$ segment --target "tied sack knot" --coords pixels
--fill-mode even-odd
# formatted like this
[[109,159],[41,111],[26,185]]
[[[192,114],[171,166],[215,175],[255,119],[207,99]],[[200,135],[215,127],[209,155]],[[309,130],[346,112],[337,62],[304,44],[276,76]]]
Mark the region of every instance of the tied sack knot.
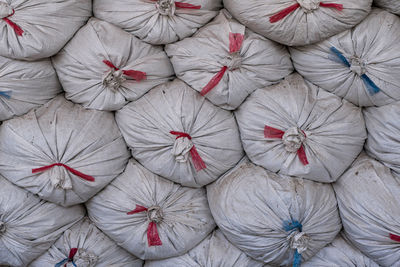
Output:
[[174,156],[176,161],[182,163],[183,163],[187,162],[190,150],[192,149],[193,145],[192,141],[187,137],[176,138],[175,140],[172,151],[172,153]]
[[320,0],[297,0],[298,3],[305,13],[312,13],[313,11],[318,9],[320,5]]
[[233,70],[237,69],[241,66],[242,62],[242,59],[239,52],[235,52],[230,54],[221,61],[222,65],[228,67],[229,70]]
[[14,12],[13,8],[6,3],[2,2],[0,2],[0,19],[5,18],[13,14]]
[[147,209],[147,217],[149,221],[156,223],[160,223],[163,219],[163,214],[161,208],[158,206],[153,206]]
[[173,0],[159,0],[156,2],[156,6],[158,10],[161,15],[166,15],[171,16],[175,14],[176,7],[175,5],[175,1]]
[[91,252],[84,249],[79,248],[75,256],[74,255],[74,260],[77,264],[79,266],[83,266],[92,267],[96,266],[98,260],[98,256]]
[[296,127],[292,127],[287,130],[282,137],[283,143],[285,146],[286,151],[293,153],[297,152],[299,150],[306,138],[306,136],[304,132],[300,129]]
[[124,75],[123,71],[121,70],[110,69],[105,75],[103,78],[103,85],[110,88],[114,90],[117,90],[126,79],[123,75]]
[[0,234],[1,234],[5,233],[6,229],[6,224],[2,221],[0,221]]
[[61,166],[60,165],[56,165],[50,170],[49,178],[50,176],[50,181],[53,187],[56,188],[61,189],[68,190],[72,189],[72,182],[70,177],[66,170]]
[[366,64],[362,59],[355,56],[351,58],[351,63],[350,70],[357,74],[359,76],[361,76],[366,73]]
[[299,254],[300,254],[307,250],[310,239],[310,238],[305,232],[293,231],[288,237],[288,238],[290,241],[290,243],[289,244],[291,249],[296,249]]

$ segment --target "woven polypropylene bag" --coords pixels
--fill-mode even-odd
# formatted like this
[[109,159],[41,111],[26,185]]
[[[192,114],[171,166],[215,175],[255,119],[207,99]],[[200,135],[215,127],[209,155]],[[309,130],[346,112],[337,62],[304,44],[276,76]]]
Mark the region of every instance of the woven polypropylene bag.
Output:
[[[103,233],[87,218],[85,218],[63,233],[63,235],[51,246],[49,250],[30,264],[29,267],[37,267],[58,266],[57,263],[68,263],[64,260],[68,259],[71,252],[74,253],[73,260],[73,262],[76,266],[89,267],[128,267],[142,267],[143,262],[120,247]],[[73,267],[70,261],[67,265]],[[73,249],[76,249],[75,254]]]
[[395,14],[400,15],[400,2],[397,0],[374,0],[374,4],[377,6],[387,10]]
[[174,73],[172,66],[166,54],[161,47],[157,47],[143,42],[132,35],[107,22],[92,18],[74,37],[52,61],[66,93],[66,98],[85,107],[103,110],[118,110],[130,101],[136,100],[152,88],[169,80]]
[[321,182],[333,182],[348,168],[362,150],[366,134],[364,120],[360,108],[344,100],[309,83],[305,82],[299,74],[292,74],[279,84],[255,91],[239,108],[235,113],[238,123],[244,148],[251,161],[271,171],[287,175],[297,176]]
[[172,82],[161,85],[155,88],[138,100],[127,105],[116,113],[116,120],[127,143],[131,148],[133,157],[151,171],[166,178],[185,186],[200,187],[213,181],[236,164],[243,157],[243,151],[236,122],[232,113],[215,106],[183,82],[177,79]]
[[0,56],[19,59],[30,60],[34,60],[51,56],[57,53],[86,21],[91,16],[92,10],[91,0],[59,0],[55,1],[43,0],[0,0],[0,30],[1,34],[0,43]]
[[335,195],[331,185],[318,183],[304,179],[286,176],[280,176],[248,162],[245,157],[235,168],[207,187],[207,194],[212,214],[217,224],[229,241],[248,255],[254,259],[275,265],[284,266],[289,265],[298,266],[299,261],[309,259],[326,245],[333,241],[341,228],[341,224]]
[[400,17],[379,9],[373,9],[366,19],[352,29],[339,34],[314,45],[290,48],[291,55],[296,69],[303,77],[318,86],[348,100],[356,105],[365,106],[382,106],[400,99]]
[[324,1],[316,0],[249,0],[245,2],[238,0],[224,0],[224,7],[229,10],[232,15],[242,23],[254,31],[270,39],[289,46],[296,45],[300,46],[318,42],[352,27],[362,21],[369,13],[371,8],[372,0],[328,0]]
[[161,267],[159,266],[168,267],[192,267],[196,266],[200,267],[263,267],[264,263],[255,261],[230,243],[224,236],[220,230],[216,230],[190,251],[183,255],[178,257],[170,258],[158,261],[146,261],[144,267]]
[[115,0],[111,1],[107,0],[93,0],[93,10],[95,17],[113,23],[128,32],[151,44],[163,44],[172,43],[192,35],[199,28],[215,17],[222,6],[222,0],[183,0],[179,1],[169,0]]
[[350,241],[367,256],[372,259],[381,266],[398,266],[400,258],[400,227],[399,223],[400,213],[400,182],[399,178],[392,175],[390,169],[377,161],[370,158],[363,153],[338,181],[333,185],[338,202],[340,214],[344,228],[344,232]]
[[41,200],[36,196],[18,187],[13,185],[0,175],[0,265],[21,266],[25,266],[46,251],[62,234],[66,230],[83,217],[85,212],[83,206],[77,206],[66,208]]
[[59,96],[40,108],[32,111],[25,115],[3,122],[0,128],[0,173],[11,182],[37,195],[41,198],[64,206],[68,206],[85,202],[98,192],[124,170],[129,157],[129,152],[121,134],[116,124],[112,113],[102,111],[86,110],[81,106],[65,100],[63,96]]
[[236,109],[245,99],[249,94],[258,89],[277,82],[292,72],[293,68],[289,55],[285,47],[254,33],[233,19],[227,11],[223,10],[213,21],[202,28],[192,37],[166,46],[166,51],[170,57],[178,77],[187,83],[216,105],[226,109]]
[[0,56],[0,121],[6,120],[15,116],[19,116],[25,114],[31,109],[39,107],[49,101],[61,92],[61,87],[51,63],[49,59],[40,60],[33,62],[23,61],[10,59]]
[[197,189],[181,186],[158,176],[152,173],[133,160],[128,163],[124,173],[118,177],[107,187],[88,202],[86,204],[90,218],[100,229],[124,248],[141,259],[162,259],[182,255],[202,241],[214,229],[215,224],[208,206],[205,188]]

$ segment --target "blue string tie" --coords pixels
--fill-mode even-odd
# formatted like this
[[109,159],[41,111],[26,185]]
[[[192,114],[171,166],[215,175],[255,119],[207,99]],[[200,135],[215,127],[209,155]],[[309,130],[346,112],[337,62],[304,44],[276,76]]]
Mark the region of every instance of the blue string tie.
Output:
[[11,97],[11,95],[12,91],[0,91],[0,96],[2,96],[8,99],[12,98]]
[[74,267],[78,267],[77,266],[74,261],[74,257],[78,250],[77,248],[71,248],[69,254],[68,258],[66,258],[56,264],[55,263],[55,267],[62,267],[60,266],[64,265],[64,267],[66,267],[67,263],[70,262],[72,263]]
[[[300,232],[302,232],[302,224],[296,220],[291,220],[293,221],[284,221],[283,226],[284,230],[288,232],[295,230],[297,230]],[[294,255],[293,266],[294,267],[300,267],[301,263],[302,256],[301,255],[296,248]]]

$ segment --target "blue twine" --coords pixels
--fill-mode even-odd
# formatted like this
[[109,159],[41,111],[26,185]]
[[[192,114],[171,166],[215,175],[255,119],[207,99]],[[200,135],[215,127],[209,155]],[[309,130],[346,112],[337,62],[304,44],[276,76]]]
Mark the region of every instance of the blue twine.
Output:
[[[67,263],[68,261],[69,263],[69,258],[66,258],[64,259],[55,265],[55,267],[61,267],[62,265]],[[78,267],[77,266],[74,261],[70,261],[73,265],[74,267]]]
[[[380,92],[380,88],[365,74],[364,73],[361,77],[361,78],[366,86],[368,91],[370,95],[373,95],[379,92]],[[343,64],[350,68],[352,66],[339,50],[332,46],[330,49],[341,61]]]
[[[293,221],[284,221],[283,226],[284,230],[288,232],[296,229],[300,232],[302,232],[302,224],[296,220],[291,220]],[[300,267],[301,261],[301,255],[302,254],[298,253],[297,249],[296,249],[294,254],[293,267]]]
[[0,96],[7,97],[5,98],[10,99],[11,97],[11,92],[13,91],[0,91]]

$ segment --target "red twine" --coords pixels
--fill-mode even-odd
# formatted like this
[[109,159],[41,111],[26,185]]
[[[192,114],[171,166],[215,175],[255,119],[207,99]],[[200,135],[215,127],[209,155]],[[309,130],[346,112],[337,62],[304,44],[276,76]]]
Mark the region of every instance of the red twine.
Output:
[[[197,149],[196,148],[194,144],[190,151],[193,163],[196,170],[197,171],[199,171],[206,168],[206,166],[204,162],[198,153]],[[170,134],[178,136],[175,138],[177,139],[185,137],[191,140],[192,138],[189,134],[181,132],[171,131],[169,132],[172,133]]]
[[[150,247],[153,246],[161,246],[162,244],[162,242],[159,236],[157,228],[157,224],[155,222],[151,221],[148,226],[147,231],[148,246]],[[127,215],[130,215],[146,211],[148,211],[148,208],[138,205],[135,206],[137,207],[133,210],[127,213]]]
[[[273,138],[282,139],[285,132],[281,130],[271,127],[266,125],[264,129],[264,137],[267,138]],[[299,159],[303,165],[307,165],[309,164],[305,151],[303,144],[301,147],[297,150],[297,154],[299,158]],[[303,130],[304,136],[305,134]]]
[[95,178],[91,176],[84,174],[66,165],[61,163],[55,163],[50,165],[38,168],[32,169],[32,173],[35,173],[42,172],[49,169],[53,168],[55,166],[61,166],[67,169],[68,171],[81,178],[88,181],[93,182],[95,181]]
[[[201,5],[195,5],[187,3],[179,2],[174,2],[176,8],[189,9],[201,9]],[[151,1],[155,2],[158,0],[153,0]]]
[[[139,82],[139,81],[143,80],[147,78],[147,74],[144,72],[133,70],[122,70],[123,74],[130,77]],[[104,62],[108,67],[112,68],[117,71],[120,70],[120,69],[116,67],[113,63],[107,60],[103,60],[103,64]]]
[[78,250],[78,248],[71,248],[69,254],[68,259],[72,261]]
[[[300,4],[296,3],[286,8],[274,15],[270,17],[270,23],[274,23],[279,21],[281,20],[294,11],[300,7]],[[326,3],[321,2],[319,5],[322,7],[330,8],[334,8],[340,11],[344,10],[343,9],[343,5],[342,4]]]
[[14,32],[19,36],[23,36],[22,35],[24,31],[15,23],[8,18],[12,16],[15,14],[15,10],[13,8],[13,13],[4,18],[2,18],[12,29],[13,27]]
[[390,239],[397,242],[400,242],[400,236],[392,234],[389,234]]

